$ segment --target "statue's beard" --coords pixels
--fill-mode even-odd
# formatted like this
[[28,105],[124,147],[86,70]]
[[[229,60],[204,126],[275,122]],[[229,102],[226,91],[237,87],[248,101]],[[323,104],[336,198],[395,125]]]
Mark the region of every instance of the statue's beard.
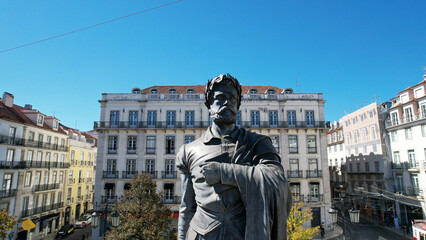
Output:
[[220,125],[221,124],[234,124],[237,120],[237,113],[230,109],[226,108],[223,108],[216,112],[213,112],[210,108],[210,114],[213,122]]

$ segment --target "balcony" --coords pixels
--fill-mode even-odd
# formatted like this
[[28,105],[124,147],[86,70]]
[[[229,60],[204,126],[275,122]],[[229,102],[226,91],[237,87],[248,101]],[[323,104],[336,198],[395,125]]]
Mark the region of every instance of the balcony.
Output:
[[295,202],[303,202],[304,200],[304,195],[302,194],[292,194],[292,200],[293,204]]
[[107,203],[109,204],[116,203],[118,199],[117,196],[102,196],[101,199],[101,203]]
[[157,171],[142,171],[143,174],[151,174],[151,175],[153,179],[157,179]]
[[[210,121],[195,121],[190,123],[182,121],[177,121],[172,123],[163,121],[149,122],[139,122],[136,124],[131,124],[128,122],[114,122],[98,121],[94,123],[94,129],[115,129],[119,128],[124,129],[205,129],[210,125]],[[296,121],[292,122],[282,121],[275,122],[272,124],[268,121],[264,121],[253,124],[249,121],[244,121],[239,124],[241,127],[246,128],[266,129],[273,128],[298,129],[320,128],[327,129],[330,127],[330,123],[327,121]]]
[[21,146],[24,145],[24,139],[13,137],[12,137],[5,135],[0,135],[0,144],[4,144],[13,145]]
[[78,184],[79,183],[80,184],[85,183],[85,179],[83,178],[79,178]]
[[74,203],[74,198],[72,197],[73,198],[68,198],[67,200],[67,204],[71,204]]
[[24,169],[26,167],[26,163],[23,161],[0,161],[0,169]]
[[163,198],[164,203],[167,204],[180,204],[181,201],[180,196],[170,196],[164,195]]
[[17,189],[10,189],[6,190],[0,190],[0,199],[11,197],[12,197],[16,196],[17,192]]
[[177,179],[177,171],[162,171],[162,179]]
[[303,178],[303,170],[287,170],[287,178]]
[[88,183],[92,182],[92,178],[87,178],[86,181]]
[[396,127],[397,126],[406,124],[417,121],[421,120],[426,119],[426,115],[424,114],[417,114],[410,117],[395,119],[388,119],[385,123],[386,128]]
[[410,161],[408,164],[409,168],[412,169],[419,169],[419,162],[417,161]]
[[122,178],[125,179],[129,179],[133,178],[138,175],[138,171],[122,171]]
[[45,191],[59,189],[60,184],[58,183],[54,183],[56,184],[48,184],[36,185],[34,186],[32,191],[34,192]]
[[307,198],[308,202],[322,202],[323,200],[323,194],[316,194],[310,195],[312,194],[308,195],[307,194]]
[[421,196],[423,195],[423,191],[418,187],[404,187],[404,194],[410,196]]
[[309,178],[321,178],[322,176],[322,170],[306,170],[306,177]]
[[73,178],[69,178],[68,180],[68,184],[75,184],[76,182],[77,181]]
[[64,203],[62,202],[60,203],[56,203],[56,204],[39,207],[31,209],[26,209],[28,210],[21,211],[21,218],[28,217],[37,214],[42,213],[48,211],[59,209],[63,207],[64,205]]
[[117,179],[119,176],[119,172],[117,171],[103,171],[103,178],[106,179]]

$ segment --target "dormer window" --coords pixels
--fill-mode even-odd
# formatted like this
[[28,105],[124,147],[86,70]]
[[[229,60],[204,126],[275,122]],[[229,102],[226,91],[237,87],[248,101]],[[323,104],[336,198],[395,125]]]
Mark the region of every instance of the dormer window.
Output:
[[158,94],[159,93],[157,89],[151,89],[150,92],[152,94]]
[[139,94],[140,93],[140,89],[138,88],[133,88],[132,91],[133,94]]
[[250,89],[249,93],[252,94],[257,94],[258,90],[257,92],[257,89]]
[[187,92],[187,94],[195,94],[195,91],[192,89],[188,89]]
[[170,89],[169,92],[169,94],[175,94],[178,92],[174,89]]
[[286,88],[284,91],[285,94],[292,94],[293,93],[293,89],[289,88]]
[[267,92],[267,94],[275,94],[275,90],[273,89],[268,89]]
[[37,118],[37,124],[43,124],[44,120],[44,119],[43,115],[41,115],[39,114]]
[[53,128],[56,129],[58,128],[58,121],[54,120],[53,123]]

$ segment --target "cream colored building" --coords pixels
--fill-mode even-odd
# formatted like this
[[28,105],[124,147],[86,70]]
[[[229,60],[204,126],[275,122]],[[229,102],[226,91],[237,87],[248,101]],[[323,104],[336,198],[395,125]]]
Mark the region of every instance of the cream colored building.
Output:
[[68,157],[67,134],[60,128],[58,119],[44,114],[34,109],[29,104],[24,107],[13,104],[14,98],[11,93],[4,93],[0,103],[0,154],[1,158],[0,175],[0,186],[2,187],[0,197],[0,208],[9,210],[13,216],[17,216],[18,223],[29,219],[37,226],[30,230],[19,228],[13,229],[13,239],[18,237],[36,239],[43,239],[46,235],[55,233],[63,223],[64,219],[63,213],[65,184],[64,179],[67,173],[68,165],[66,161]]
[[[142,172],[151,174],[156,180],[158,189],[164,191],[164,202],[169,205],[174,213],[178,212],[181,197],[179,173],[175,165],[175,154],[181,146],[201,136],[210,124],[209,112],[204,105],[204,85],[194,85],[190,86],[155,86],[140,90],[136,88],[130,93],[102,93],[100,122],[95,122],[95,128],[98,132],[98,151],[95,193],[95,202],[104,207],[106,203],[110,205],[119,200],[132,177]],[[283,165],[295,196],[304,201],[313,211],[314,220],[311,225],[318,225],[322,222],[328,222],[328,211],[330,207],[330,191],[326,144],[326,132],[329,127],[324,118],[324,101],[320,93],[295,93],[290,89],[285,90],[272,86],[243,86],[243,100],[238,116],[237,125],[270,137],[281,156]],[[99,239],[101,228],[92,229],[92,239]]]
[[[417,218],[426,218],[426,157],[426,74],[423,81],[398,93],[397,96],[389,101],[389,116],[386,124],[390,145],[390,154],[392,158],[392,168],[394,188],[395,192],[410,197],[396,205],[399,216],[407,222]],[[418,208],[422,208],[423,216],[419,210],[415,216],[412,212]]]

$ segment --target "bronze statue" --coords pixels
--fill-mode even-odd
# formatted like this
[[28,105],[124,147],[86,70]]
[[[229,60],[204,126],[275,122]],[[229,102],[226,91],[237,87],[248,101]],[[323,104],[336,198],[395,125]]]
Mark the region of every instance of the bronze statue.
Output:
[[241,86],[237,80],[228,74],[223,74],[207,82],[205,94],[205,104],[209,110],[213,123],[201,137],[193,142],[182,146],[177,155],[177,167],[181,170],[182,198],[180,209],[178,232],[178,239],[194,239],[217,240],[228,239],[279,240],[286,239],[286,221],[291,208],[291,194],[289,186],[284,174],[284,170],[280,162],[280,158],[269,137],[257,134],[236,126],[237,115],[241,102]]

